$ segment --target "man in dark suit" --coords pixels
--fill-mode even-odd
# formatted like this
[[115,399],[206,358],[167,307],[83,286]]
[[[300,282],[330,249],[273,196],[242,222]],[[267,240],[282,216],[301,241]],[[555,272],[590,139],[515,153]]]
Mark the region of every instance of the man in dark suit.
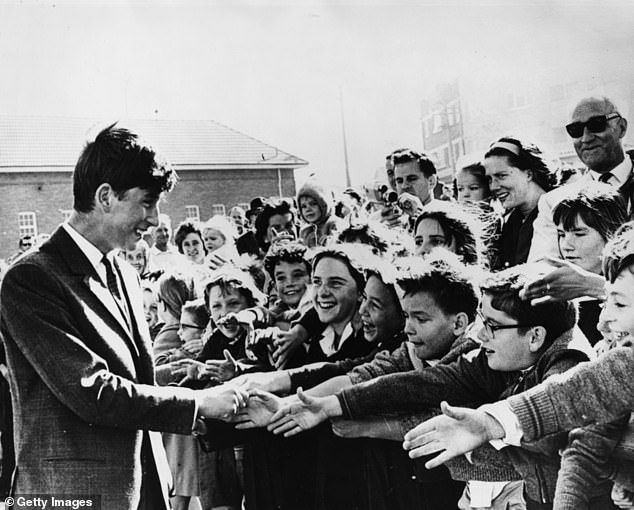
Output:
[[174,186],[176,175],[168,165],[159,161],[152,149],[140,143],[136,135],[112,125],[99,133],[84,149],[75,168],[73,179],[74,211],[68,223],[62,225],[37,251],[20,259],[6,274],[1,289],[0,329],[6,349],[14,409],[16,465],[12,491],[17,494],[89,495],[101,498],[101,508],[158,510],[169,507],[159,467],[161,448],[157,430],[191,435],[201,418],[228,418],[247,398],[243,391],[226,386],[196,392],[185,388],[155,386],[149,332],[144,319],[141,291],[133,268],[113,255],[115,249],[133,249],[143,232],[158,223],[160,197]]

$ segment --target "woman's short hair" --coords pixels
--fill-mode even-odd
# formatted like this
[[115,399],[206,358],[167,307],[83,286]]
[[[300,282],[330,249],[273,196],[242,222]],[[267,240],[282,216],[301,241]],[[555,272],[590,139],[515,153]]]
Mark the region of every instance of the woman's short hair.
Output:
[[174,237],[174,241],[180,254],[184,253],[183,247],[183,243],[185,239],[189,234],[193,233],[198,235],[200,239],[205,255],[207,255],[207,250],[204,244],[202,233],[200,229],[197,224],[190,220],[185,220],[179,224],[175,232]]
[[503,137],[492,143],[485,155],[484,158],[495,156],[503,156],[507,158],[510,165],[525,172],[530,172],[535,183],[545,191],[549,191],[555,187],[556,183],[556,173],[550,169],[540,149],[535,145],[521,142],[519,139],[511,137]]

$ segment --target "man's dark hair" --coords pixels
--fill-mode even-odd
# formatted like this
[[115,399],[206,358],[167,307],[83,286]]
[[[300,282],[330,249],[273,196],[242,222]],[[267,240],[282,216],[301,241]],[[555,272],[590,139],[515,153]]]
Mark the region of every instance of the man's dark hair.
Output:
[[394,154],[392,158],[395,166],[411,162],[416,162],[420,171],[426,177],[430,177],[437,174],[435,166],[429,157],[423,153],[419,153],[410,149],[408,149]]
[[271,246],[264,259],[264,267],[269,276],[274,280],[275,267],[281,262],[285,262],[293,264],[300,263],[304,264],[308,274],[310,274],[311,268],[310,260],[307,256],[307,246],[299,242],[294,241],[279,243]]
[[115,123],[102,130],[93,141],[85,146],[76,164],[73,175],[74,210],[85,213],[93,210],[95,192],[99,186],[105,183],[110,185],[118,198],[123,197],[128,190],[138,187],[158,196],[162,193],[171,191],[177,179],[175,171],[165,162],[159,160],[154,150],[148,146],[141,143],[137,135],[123,128],[117,128]]
[[275,215],[284,215],[291,212],[293,224],[296,222],[296,213],[291,201],[284,199],[272,199],[266,201],[262,210],[257,217],[255,221],[255,237],[261,248],[268,249],[268,243],[266,239],[270,218]]
[[30,235],[23,235],[19,240],[19,248],[21,249],[23,248],[25,243],[27,242],[31,242],[31,247],[35,241],[34,237]]
[[402,271],[397,280],[397,284],[403,291],[405,296],[411,296],[421,292],[425,292],[432,297],[439,308],[446,314],[466,313],[470,323],[474,321],[479,300],[478,294],[474,285],[469,277],[465,266],[457,261],[441,260],[439,254],[438,258],[430,257],[424,261],[419,258],[410,258],[408,267]]
[[[568,330],[574,327],[577,319],[577,313],[574,304],[569,301],[550,301],[532,305],[530,300],[520,299],[519,292],[526,284],[540,276],[537,266],[529,264],[522,264],[491,275],[484,280],[480,286],[482,293],[490,296],[492,307],[505,313],[517,321],[518,323],[544,327],[547,333],[543,349],[551,345],[554,340]],[[524,334],[530,328],[518,328],[519,334]]]

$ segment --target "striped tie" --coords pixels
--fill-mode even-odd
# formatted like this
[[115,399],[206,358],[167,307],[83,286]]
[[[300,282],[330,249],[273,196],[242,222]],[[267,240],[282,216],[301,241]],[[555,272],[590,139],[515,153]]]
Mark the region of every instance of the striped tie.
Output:
[[113,296],[120,300],[121,300],[121,294],[118,286],[117,279],[115,275],[111,264],[105,255],[102,260],[102,262],[106,269],[106,275],[107,285],[109,290]]

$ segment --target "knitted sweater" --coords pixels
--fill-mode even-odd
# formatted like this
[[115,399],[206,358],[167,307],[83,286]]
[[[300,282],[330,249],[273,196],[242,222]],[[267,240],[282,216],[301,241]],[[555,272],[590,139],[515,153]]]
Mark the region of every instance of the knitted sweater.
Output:
[[[471,360],[462,357],[450,365],[438,365],[428,370],[391,375],[349,388],[338,394],[345,417],[354,418],[370,415],[409,411],[420,411],[427,407],[437,406],[444,399],[456,405],[474,406],[493,401],[535,386],[551,375],[561,373],[581,362],[588,360],[591,348],[585,339],[573,339],[572,329],[556,339],[530,369],[521,374],[517,372],[509,373],[497,372],[490,369],[484,352],[480,353]],[[505,452],[513,463],[514,467],[524,477],[528,498],[545,503],[553,500],[559,465],[558,449],[566,445],[566,434],[558,434],[526,446],[530,451],[524,448],[507,448]],[[571,349],[570,344],[577,344]]]

